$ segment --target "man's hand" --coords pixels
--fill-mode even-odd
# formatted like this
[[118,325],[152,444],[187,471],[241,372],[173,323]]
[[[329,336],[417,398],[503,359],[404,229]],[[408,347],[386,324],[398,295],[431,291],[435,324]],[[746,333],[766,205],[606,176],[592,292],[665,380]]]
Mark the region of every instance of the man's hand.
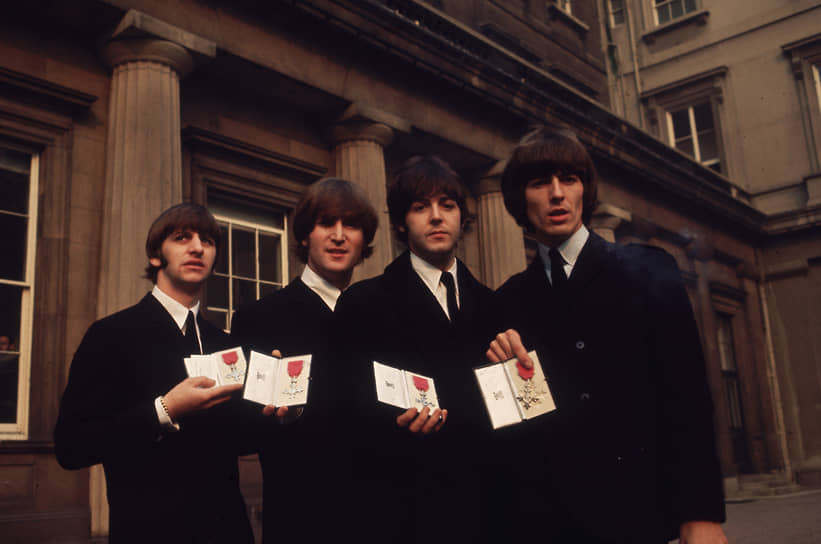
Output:
[[720,525],[716,522],[704,521],[693,521],[683,523],[680,528],[680,544],[727,544],[728,541]]
[[288,406],[277,407],[273,405],[266,405],[263,409],[263,416],[270,416],[274,413],[281,421],[289,412]]
[[407,427],[410,432],[415,433],[428,434],[432,432],[438,432],[444,424],[447,418],[447,410],[435,409],[431,415],[429,406],[425,406],[420,414],[416,408],[411,408],[396,418],[396,422],[398,426],[403,428]]
[[180,417],[193,413],[205,410],[213,406],[229,400],[231,394],[242,389],[242,384],[236,384],[214,387],[215,381],[206,377],[201,376],[187,378],[178,384],[163,396],[164,404],[172,421],[178,421]]
[[533,368],[533,364],[528,355],[527,350],[522,343],[519,333],[513,329],[508,329],[507,331],[497,334],[496,339],[491,342],[486,354],[487,359],[493,363],[501,362],[516,357],[523,366],[528,369]]

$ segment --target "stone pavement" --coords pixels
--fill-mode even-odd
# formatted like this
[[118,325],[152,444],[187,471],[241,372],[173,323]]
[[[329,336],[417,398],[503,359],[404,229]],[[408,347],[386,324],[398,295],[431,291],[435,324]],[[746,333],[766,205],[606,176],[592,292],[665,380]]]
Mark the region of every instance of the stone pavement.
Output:
[[743,502],[728,502],[727,507],[727,523],[723,526],[730,544],[821,544],[821,490],[814,490],[789,495],[769,497]]

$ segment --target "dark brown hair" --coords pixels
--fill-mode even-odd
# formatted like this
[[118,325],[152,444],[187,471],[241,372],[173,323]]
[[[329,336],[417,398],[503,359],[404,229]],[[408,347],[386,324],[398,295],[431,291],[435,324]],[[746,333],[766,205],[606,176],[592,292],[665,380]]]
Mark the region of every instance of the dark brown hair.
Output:
[[157,267],[149,263],[145,270],[145,277],[156,283],[159,270],[168,264],[162,254],[161,249],[163,242],[173,233],[182,230],[190,230],[196,232],[202,237],[210,237],[214,242],[218,256],[221,244],[221,236],[219,226],[210,212],[204,207],[198,204],[190,203],[180,203],[166,210],[155,219],[148,232],[145,249],[148,259],[159,258],[162,266]]
[[396,238],[407,244],[408,232],[399,229],[406,229],[406,216],[408,211],[413,203],[438,193],[443,193],[456,202],[460,210],[463,232],[473,219],[466,206],[466,190],[460,177],[445,161],[438,157],[430,155],[424,156],[415,156],[407,160],[394,176],[394,180],[389,190],[387,198],[389,216]]
[[308,248],[301,243],[308,239],[316,224],[333,224],[339,219],[345,224],[362,230],[365,244],[362,253],[362,259],[369,257],[373,251],[372,243],[378,224],[377,214],[364,191],[354,183],[340,178],[328,177],[320,180],[309,186],[294,210],[292,217],[293,232],[295,243],[295,251],[299,259],[306,264],[308,259]]
[[555,127],[539,126],[524,136],[514,149],[502,175],[501,186],[506,209],[520,226],[530,228],[526,213],[525,188],[528,182],[556,174],[575,175],[580,178],[584,189],[582,199],[582,222],[588,224],[596,204],[597,194],[596,174],[593,162],[589,154],[574,132],[565,128]]

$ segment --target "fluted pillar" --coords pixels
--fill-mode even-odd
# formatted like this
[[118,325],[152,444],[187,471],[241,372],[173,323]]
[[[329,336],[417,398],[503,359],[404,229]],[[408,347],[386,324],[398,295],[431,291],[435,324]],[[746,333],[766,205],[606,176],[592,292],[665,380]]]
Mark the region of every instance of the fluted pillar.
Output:
[[407,131],[409,127],[403,121],[388,114],[358,105],[353,103],[334,124],[331,131],[336,175],[360,185],[378,212],[379,224],[373,243],[374,247],[373,255],[355,269],[353,282],[381,274],[385,266],[393,259],[392,242],[386,200],[387,195],[384,150],[393,140],[395,129]]
[[522,229],[508,213],[504,205],[500,184],[500,179],[504,166],[504,162],[499,162],[479,181],[478,202],[478,222],[481,267],[483,282],[494,290],[512,275],[526,269],[526,259],[523,234]]
[[[99,316],[107,315],[137,302],[150,287],[150,282],[140,278],[147,263],[144,247],[148,227],[161,211],[183,200],[182,187],[179,80],[194,68],[196,62],[213,57],[216,49],[214,44],[134,10],[130,10],[104,44],[101,55],[112,70],[106,149],[106,179],[103,213],[103,225],[97,311]],[[108,534],[108,509],[102,472],[98,466],[92,470],[90,478],[90,500],[92,512],[92,535],[97,536]]]

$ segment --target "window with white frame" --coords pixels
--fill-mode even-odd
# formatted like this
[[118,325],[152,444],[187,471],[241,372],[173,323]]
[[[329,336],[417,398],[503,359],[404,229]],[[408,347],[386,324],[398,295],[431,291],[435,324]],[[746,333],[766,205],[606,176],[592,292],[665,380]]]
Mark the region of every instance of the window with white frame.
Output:
[[624,0],[609,0],[609,10],[610,14],[611,26],[618,26],[624,24],[626,19],[626,16]]
[[720,173],[721,168],[717,133],[712,104],[708,100],[697,104],[687,106],[667,113],[668,117],[669,142],[677,149],[689,155],[702,164]]
[[654,0],[654,13],[656,24],[661,25],[692,12],[697,11],[697,0]]
[[239,308],[281,288],[286,281],[288,253],[287,246],[287,217],[283,211],[249,206],[247,202],[240,202],[229,198],[223,199],[209,196],[208,206],[219,224],[222,237],[222,244],[213,274],[209,279],[206,292],[206,307],[208,319],[217,326],[225,330],[230,330],[233,313]]
[[555,3],[558,8],[569,15],[573,14],[572,13],[572,4],[571,0],[555,0]]
[[0,144],[0,230],[3,241],[3,254],[0,260],[0,438],[26,439],[27,435],[32,322],[33,312],[35,246],[36,247],[38,156]]

